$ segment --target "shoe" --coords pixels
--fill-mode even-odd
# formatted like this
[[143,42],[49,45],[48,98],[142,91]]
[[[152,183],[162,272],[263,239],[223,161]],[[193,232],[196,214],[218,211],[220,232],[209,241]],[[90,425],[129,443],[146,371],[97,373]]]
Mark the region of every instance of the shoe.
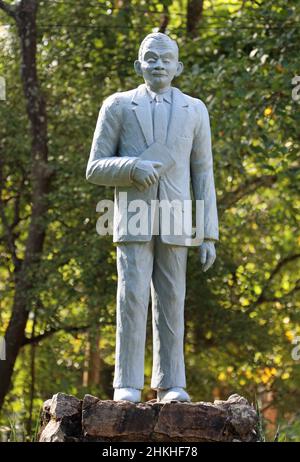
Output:
[[183,388],[179,387],[172,387],[174,388],[164,389],[158,389],[157,394],[157,401],[160,402],[180,401],[185,402],[190,402],[191,400],[188,394]]
[[121,401],[140,402],[141,400],[141,390],[133,388],[116,388],[114,391],[114,395],[113,400],[116,401]]

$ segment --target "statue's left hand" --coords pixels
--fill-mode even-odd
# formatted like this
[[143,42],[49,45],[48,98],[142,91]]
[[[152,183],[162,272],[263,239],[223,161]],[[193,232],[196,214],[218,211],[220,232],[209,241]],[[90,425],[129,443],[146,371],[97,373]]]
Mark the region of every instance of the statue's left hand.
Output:
[[216,258],[216,252],[214,243],[215,242],[207,240],[209,241],[204,241],[200,246],[200,259],[202,266],[203,271],[206,272],[213,264]]

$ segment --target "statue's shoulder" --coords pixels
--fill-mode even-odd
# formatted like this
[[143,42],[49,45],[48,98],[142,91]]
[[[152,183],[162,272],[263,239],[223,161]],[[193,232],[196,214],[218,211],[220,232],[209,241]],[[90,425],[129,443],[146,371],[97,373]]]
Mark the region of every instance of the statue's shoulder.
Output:
[[188,102],[190,106],[196,110],[198,112],[206,111],[207,109],[205,104],[202,99],[183,93],[184,96]]
[[132,89],[127,91],[117,92],[111,95],[104,99],[103,103],[106,107],[113,108],[127,103],[131,100],[133,96],[136,91],[136,89]]

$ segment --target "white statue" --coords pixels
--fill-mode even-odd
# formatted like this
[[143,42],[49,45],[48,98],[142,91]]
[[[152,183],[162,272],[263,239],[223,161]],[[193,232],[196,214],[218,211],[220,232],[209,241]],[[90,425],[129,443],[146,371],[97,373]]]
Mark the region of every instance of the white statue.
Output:
[[116,349],[114,385],[114,401],[127,400],[139,403],[144,383],[144,360],[147,314],[151,287],[153,330],[153,363],[151,387],[157,391],[157,401],[191,401],[185,389],[186,383],[183,348],[184,330],[184,311],[186,268],[189,241],[184,234],[154,234],[150,225],[145,232],[138,235],[124,227],[131,216],[129,207],[125,216],[120,197],[126,193],[129,206],[137,199],[143,200],[148,208],[153,200],[190,200],[190,182],[195,200],[204,200],[204,240],[200,246],[200,259],[204,271],[211,267],[216,257],[214,241],[218,240],[218,222],[214,182],[209,117],[205,104],[201,100],[187,95],[171,85],[173,78],[181,74],[184,65],[178,60],[177,43],[164,34],[154,33],[147,36],[140,45],[138,60],[134,64],[137,74],[144,78],[145,83],[130,91],[115,93],[105,100],[99,114],[86,174],[87,180],[98,185],[115,186],[114,240],[117,244],[117,267],[118,273]]

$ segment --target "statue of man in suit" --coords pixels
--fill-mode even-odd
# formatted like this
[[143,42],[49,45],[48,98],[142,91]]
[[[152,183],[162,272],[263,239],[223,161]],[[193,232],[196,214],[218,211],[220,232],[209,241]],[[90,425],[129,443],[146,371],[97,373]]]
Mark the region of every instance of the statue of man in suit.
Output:
[[[130,218],[130,207],[136,199],[143,200],[148,208],[153,200],[185,201],[190,199],[190,182],[195,200],[202,200],[204,204],[204,239],[200,245],[200,259],[204,271],[211,267],[216,257],[214,243],[218,238],[218,222],[213,172],[209,116],[205,105],[201,100],[187,95],[171,85],[172,80],[180,75],[183,69],[176,42],[163,33],[151,33],[141,42],[138,58],[134,64],[137,74],[143,77],[145,83],[132,90],[113,94],[104,101],[99,114],[86,173],[87,180],[95,184],[115,187],[114,240],[117,245],[117,269],[118,273],[116,351],[114,383],[114,400],[140,401],[144,382],[144,360],[147,313],[151,289],[153,333],[153,363],[151,387],[156,390],[158,401],[190,401],[186,386],[183,346],[184,334],[184,310],[186,267],[189,242],[186,235],[154,233],[151,225],[141,234],[132,233],[124,226]],[[125,214],[121,198],[126,193],[128,207]]]

